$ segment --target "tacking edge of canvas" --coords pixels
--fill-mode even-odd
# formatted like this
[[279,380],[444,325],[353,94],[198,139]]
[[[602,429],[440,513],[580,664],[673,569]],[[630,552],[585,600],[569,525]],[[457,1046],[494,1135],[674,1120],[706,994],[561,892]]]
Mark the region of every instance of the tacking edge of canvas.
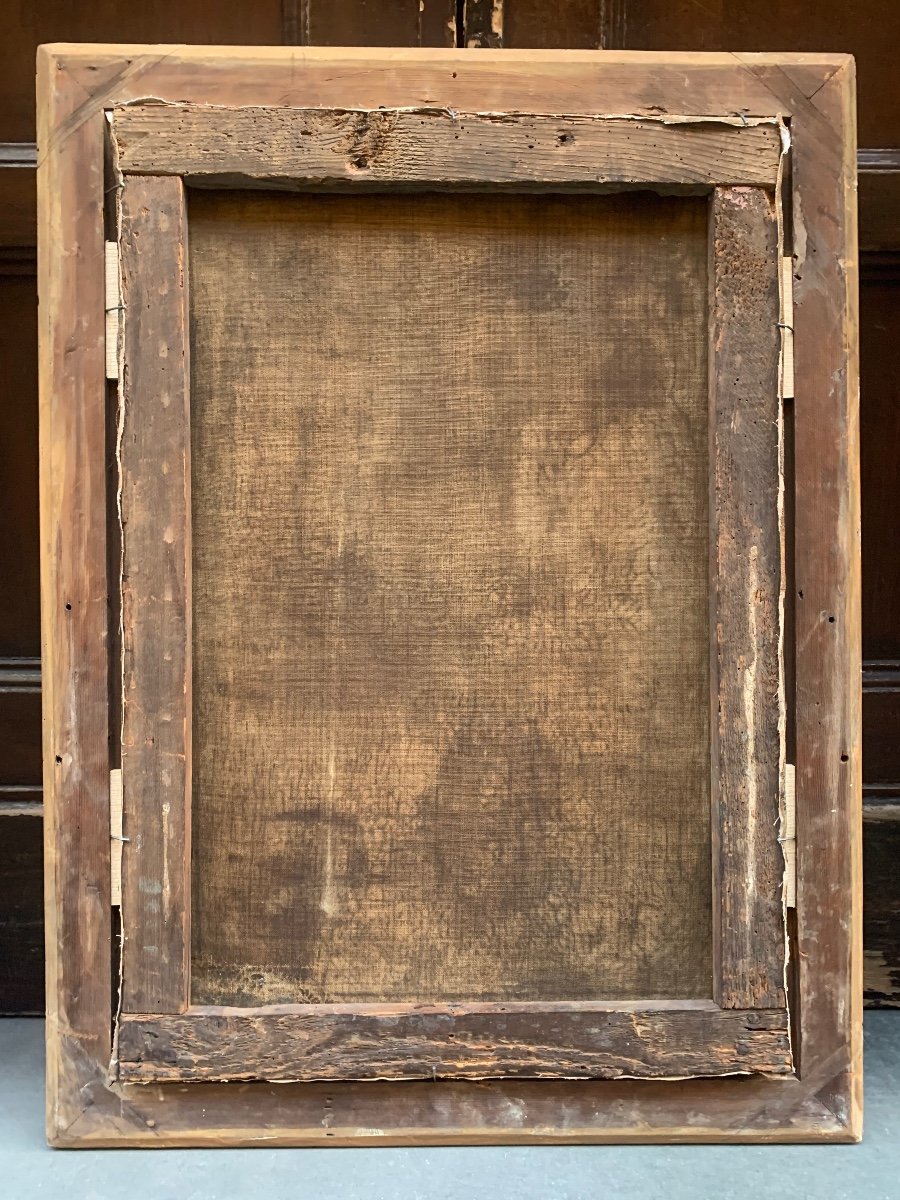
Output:
[[[121,254],[118,258],[119,292],[122,319],[118,323],[116,355],[117,368],[116,389],[116,428],[115,451],[116,473],[116,517],[118,524],[119,548],[119,566],[117,580],[119,591],[118,613],[119,617],[118,637],[120,704],[120,746],[124,745],[125,701],[125,668],[124,607],[122,589],[125,561],[123,502],[122,450],[125,418],[124,395],[124,329],[127,301],[124,286]],[[111,1082],[118,1078],[118,1045],[124,993],[124,948],[126,937],[121,896],[118,911],[118,944],[115,1007],[112,1031],[111,1056],[108,1073]],[[115,137],[110,137],[112,161],[111,170],[115,201],[115,227],[112,233],[118,245],[120,237],[122,220],[121,208],[124,180],[119,165],[118,146]],[[122,772],[121,793],[123,836],[124,841],[125,809],[125,780]],[[110,114],[106,113],[107,123],[111,126]]]
[[785,476],[785,402],[788,390],[793,398],[793,380],[786,379],[786,366],[789,360],[793,372],[793,303],[785,285],[783,266],[787,239],[784,212],[785,171],[791,150],[791,137],[789,128],[780,113],[777,119],[781,143],[775,194],[778,266],[779,324],[778,397],[777,413],[778,429],[778,477],[777,510],[780,561],[778,607],[778,736],[779,753],[778,840],[783,860],[782,903],[784,942],[783,986],[788,1013],[787,1030],[788,1046],[792,1059],[794,1054],[790,1016],[789,986],[790,942],[788,923],[789,894],[788,873],[796,864],[789,861],[785,847],[789,832],[786,787],[786,753],[787,707],[785,668],[785,627],[787,562],[785,520],[786,483]]

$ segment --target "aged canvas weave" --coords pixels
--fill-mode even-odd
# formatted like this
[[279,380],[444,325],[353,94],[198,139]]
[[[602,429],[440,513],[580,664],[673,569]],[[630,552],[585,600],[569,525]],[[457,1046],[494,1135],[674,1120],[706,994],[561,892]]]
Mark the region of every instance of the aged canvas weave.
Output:
[[460,195],[318,196],[192,192],[189,204],[190,233],[194,666],[193,785],[193,1001],[216,1003],[703,997],[711,995],[708,680],[707,204],[701,197]]

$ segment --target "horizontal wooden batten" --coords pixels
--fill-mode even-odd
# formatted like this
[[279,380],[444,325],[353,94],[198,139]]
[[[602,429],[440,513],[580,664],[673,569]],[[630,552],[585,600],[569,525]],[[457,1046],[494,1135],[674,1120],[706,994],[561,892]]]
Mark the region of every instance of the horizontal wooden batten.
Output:
[[[858,169],[861,174],[900,174],[900,149],[892,148],[861,148],[858,152]],[[0,143],[0,168],[27,168],[35,169],[37,165],[37,148],[33,142],[27,143]]]
[[783,1075],[793,1071],[785,1010],[723,1010],[711,1002],[701,1005],[614,1009],[590,1005],[496,1006],[495,1011],[394,1008],[342,1011],[320,1006],[298,1007],[273,1016],[267,1010],[194,1010],[178,1015],[128,1015],[120,1021],[118,1047],[119,1078],[124,1082],[264,1079],[275,1082],[337,1079],[648,1078],[746,1074]]
[[192,183],[298,187],[304,184],[317,186],[468,187],[590,188],[600,184],[652,183],[674,187],[729,183],[774,187],[782,148],[776,120],[744,124],[731,117],[672,120],[598,116],[475,113],[436,108],[358,110],[285,108],[226,108],[178,104],[131,106],[113,110],[112,126],[120,170],[126,174],[179,174]]

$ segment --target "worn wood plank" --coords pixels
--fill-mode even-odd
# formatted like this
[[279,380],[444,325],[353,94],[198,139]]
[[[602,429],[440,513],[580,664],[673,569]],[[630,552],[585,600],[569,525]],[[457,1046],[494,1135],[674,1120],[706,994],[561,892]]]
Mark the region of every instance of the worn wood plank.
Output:
[[784,758],[784,702],[781,660],[782,540],[780,501],[780,404],[778,394],[778,237],[773,197],[762,189],[716,188],[711,201],[710,356],[712,594],[713,853],[716,897],[714,912],[715,998],[727,1008],[784,1006],[784,923],[780,886],[785,865],[776,839]]
[[798,883],[797,894],[797,955],[801,1004],[799,1050],[801,1072],[811,1083],[818,1078],[820,1096],[858,1137],[862,1113],[861,694],[861,584],[860,561],[858,311],[855,68],[848,56],[806,105],[789,63],[780,72],[741,56],[781,104],[798,112],[792,135],[795,385],[795,595]]
[[[599,55],[595,50],[481,50],[476,55],[464,49],[381,50],[362,47],[320,48],[243,47],[238,55],[233,48],[135,45],[108,46],[59,43],[47,47],[47,54],[64,61],[67,73],[81,84],[92,105],[109,108],[150,98],[171,103],[334,108],[448,107],[460,111],[594,114],[598,111],[654,117],[662,115],[716,116],[742,112],[749,117],[791,116],[791,105],[777,98],[753,68],[780,70],[789,61],[806,71],[806,90],[802,100],[843,63],[839,54],[752,55],[632,52]],[[203,85],[188,85],[191,75]]]
[[122,917],[125,936],[122,1004],[126,1011],[178,1011],[187,1003],[190,947],[190,720],[191,708],[189,371],[186,242],[187,230],[183,183],[178,178],[126,177],[121,196],[121,250],[125,364],[120,438],[122,542],[123,696],[122,758],[125,842],[122,865]]
[[268,1083],[116,1084],[91,1096],[94,1101],[75,1125],[63,1133],[56,1144],[84,1148],[135,1146],[145,1148],[204,1147],[514,1145],[518,1144],[775,1143],[846,1142],[855,1140],[843,1123],[794,1076],[759,1076],[682,1080],[467,1080]]
[[42,674],[44,770],[45,902],[47,962],[47,1127],[50,1138],[59,1136],[81,1116],[88,1096],[107,1070],[110,1053],[111,926],[108,785],[108,620],[105,522],[107,511],[106,451],[107,416],[104,342],[103,113],[94,106],[64,135],[60,132],[84,98],[81,86],[42,55],[39,64],[40,114],[38,184],[39,251],[38,256]]
[[575,115],[491,114],[432,108],[366,110],[208,107],[183,104],[125,106],[114,111],[113,124],[120,165],[123,172],[183,175],[195,183],[241,185],[393,186],[414,189],[425,184],[446,187],[526,185],[546,189],[595,187],[599,183],[657,182],[672,185],[735,183],[773,186],[781,148],[775,123],[742,125],[733,118],[695,123],[667,123],[661,120],[604,119]]
[[215,1014],[187,1013],[178,1017],[129,1017],[121,1023],[119,1039],[120,1078],[125,1082],[258,1079],[287,1080],[555,1078],[694,1077],[732,1073],[790,1074],[792,1067],[785,1011],[726,1011],[711,1004],[682,1010],[649,1008],[619,1011],[572,1004],[569,1009],[454,1013],[446,1010],[373,1013],[330,1013],[308,1008],[283,1015],[226,1011]]

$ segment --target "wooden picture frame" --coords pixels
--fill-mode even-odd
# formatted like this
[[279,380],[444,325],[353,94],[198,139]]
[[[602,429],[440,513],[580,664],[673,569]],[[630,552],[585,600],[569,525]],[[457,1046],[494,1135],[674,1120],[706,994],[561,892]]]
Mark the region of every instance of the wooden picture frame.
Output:
[[[313,1144],[675,1140],[854,1140],[860,1133],[859,750],[859,609],[853,61],[843,56],[683,55],[604,53],[208,49],[46,46],[39,51],[42,508],[48,885],[48,1130],[55,1145]],[[638,185],[710,196],[710,546],[713,905],[713,996],[708,1000],[415,1005],[294,1005],[240,1010],[190,1004],[190,472],[186,186],[288,189],[592,191]],[[117,952],[110,877],[123,841],[111,838],[109,773],[121,765],[127,815],[122,870],[123,954]],[[117,350],[121,414],[107,368],[106,327],[119,328],[104,276],[105,242],[118,240],[125,315]],[[118,637],[118,515],[124,523],[121,679]],[[163,455],[166,474],[145,471],[148,455]]]

